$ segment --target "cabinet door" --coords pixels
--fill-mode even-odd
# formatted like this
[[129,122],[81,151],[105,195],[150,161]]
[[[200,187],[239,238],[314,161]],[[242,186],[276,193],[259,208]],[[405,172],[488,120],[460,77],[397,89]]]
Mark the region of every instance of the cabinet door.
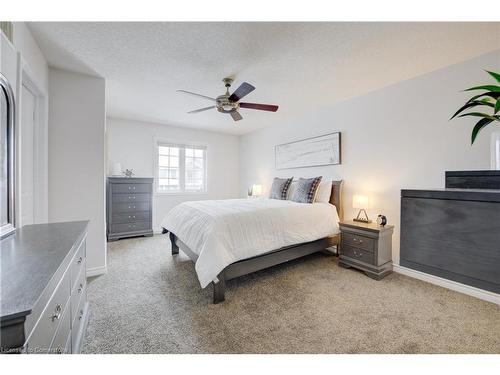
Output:
[[416,269],[467,284],[494,291],[500,292],[500,203],[471,201],[412,198],[401,198],[401,264]]

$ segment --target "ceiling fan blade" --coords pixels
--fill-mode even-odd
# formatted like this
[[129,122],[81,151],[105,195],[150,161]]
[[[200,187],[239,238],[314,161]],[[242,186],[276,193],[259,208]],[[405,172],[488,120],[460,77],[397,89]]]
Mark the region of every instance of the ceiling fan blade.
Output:
[[275,112],[278,110],[278,106],[276,105],[263,104],[253,103],[248,103],[243,102],[239,103],[240,108],[244,108],[260,110]]
[[230,113],[234,121],[238,121],[243,119],[243,118],[240,113],[236,111],[233,111]]
[[198,97],[204,98],[215,102],[216,100],[217,99],[213,98],[203,95],[188,91],[184,90],[177,90],[177,92],[181,92],[184,93]]
[[208,107],[203,108],[195,110],[193,110],[186,113],[190,113],[189,114],[197,113],[212,109],[216,107],[217,106],[210,106]]
[[231,101],[236,102],[240,100],[254,90],[255,90],[255,87],[250,84],[246,82],[243,82],[232,94],[228,99]]

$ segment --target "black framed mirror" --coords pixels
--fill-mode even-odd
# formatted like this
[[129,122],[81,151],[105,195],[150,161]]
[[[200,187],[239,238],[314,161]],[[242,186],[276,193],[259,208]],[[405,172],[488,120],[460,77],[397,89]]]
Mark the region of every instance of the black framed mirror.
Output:
[[0,73],[0,174],[0,209],[1,213],[0,218],[0,239],[12,234],[15,230],[15,217],[14,196],[15,192],[14,188],[15,184],[15,164],[14,160],[15,156],[14,120],[15,112],[15,104],[13,91],[6,77]]

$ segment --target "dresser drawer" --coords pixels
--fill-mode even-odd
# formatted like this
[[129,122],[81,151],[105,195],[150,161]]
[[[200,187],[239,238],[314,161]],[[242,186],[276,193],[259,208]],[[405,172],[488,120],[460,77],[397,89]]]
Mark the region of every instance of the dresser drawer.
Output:
[[119,224],[115,224],[111,225],[111,229],[112,233],[130,232],[147,230],[151,229],[151,225],[149,221],[147,222],[139,222],[131,223]]
[[114,194],[112,198],[114,204],[115,203],[124,203],[145,202],[149,202],[151,198],[151,194]]
[[81,298],[83,295],[86,288],[86,276],[85,278],[86,273],[85,270],[82,270],[73,288],[71,295],[71,321],[72,319],[73,321],[77,314],[77,309],[79,305]]
[[71,276],[71,288],[75,288],[74,287],[81,272],[83,269],[83,274],[85,274],[86,246],[86,240],[84,240],[80,246],[71,262],[70,268]]
[[366,251],[373,252],[374,248],[375,240],[371,238],[356,234],[346,232],[342,232],[341,239],[341,246],[350,246],[358,248]]
[[65,352],[65,349],[68,339],[71,335],[70,329],[71,319],[70,321],[71,316],[69,306],[67,306],[62,319],[60,323],[53,341],[50,349],[50,353],[55,354],[61,354]]
[[150,212],[145,211],[147,212],[136,212],[125,214],[114,214],[112,217],[112,224],[130,223],[134,222],[145,221],[149,221],[150,219]]
[[150,202],[148,201],[149,202],[145,202],[123,203],[113,203],[112,206],[113,213],[130,213],[140,211],[149,211],[150,207]]
[[343,256],[351,258],[355,260],[364,262],[370,264],[374,265],[374,255],[372,252],[366,251],[362,249],[356,248],[350,246],[342,245],[340,254]]
[[53,338],[60,323],[66,308],[69,303],[70,291],[71,286],[70,281],[70,272],[67,270],[57,288],[40,317],[27,341],[27,348],[28,352],[39,353],[43,353],[48,351]]
[[129,183],[131,184],[123,183],[113,183],[112,186],[112,192],[115,193],[151,193],[152,184],[145,184]]
[[72,323],[71,329],[72,343],[72,352],[75,353],[79,349],[80,345],[80,341],[82,338],[81,330],[84,325],[86,317],[86,312],[87,314],[86,307],[87,304],[86,299],[86,289],[85,289],[77,309],[77,312]]

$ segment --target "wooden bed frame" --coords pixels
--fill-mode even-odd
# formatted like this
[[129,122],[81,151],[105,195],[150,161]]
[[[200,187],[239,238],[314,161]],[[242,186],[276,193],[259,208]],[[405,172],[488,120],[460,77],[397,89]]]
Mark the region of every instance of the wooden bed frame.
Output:
[[[302,257],[313,253],[322,251],[331,246],[338,246],[340,240],[339,235],[310,242],[285,247],[265,253],[261,255],[238,261],[227,266],[217,277],[219,281],[216,283],[212,282],[214,290],[213,297],[213,303],[216,304],[225,301],[225,291],[226,281],[264,269]],[[336,207],[340,221],[343,217],[342,198],[342,190],[343,180],[338,181],[332,181],[332,190],[330,199],[330,203]],[[169,235],[171,243],[172,255],[179,254],[179,244],[183,251],[195,262],[197,258],[196,254],[185,245],[174,233],[170,232]],[[167,233],[167,229],[163,229],[163,233]]]

